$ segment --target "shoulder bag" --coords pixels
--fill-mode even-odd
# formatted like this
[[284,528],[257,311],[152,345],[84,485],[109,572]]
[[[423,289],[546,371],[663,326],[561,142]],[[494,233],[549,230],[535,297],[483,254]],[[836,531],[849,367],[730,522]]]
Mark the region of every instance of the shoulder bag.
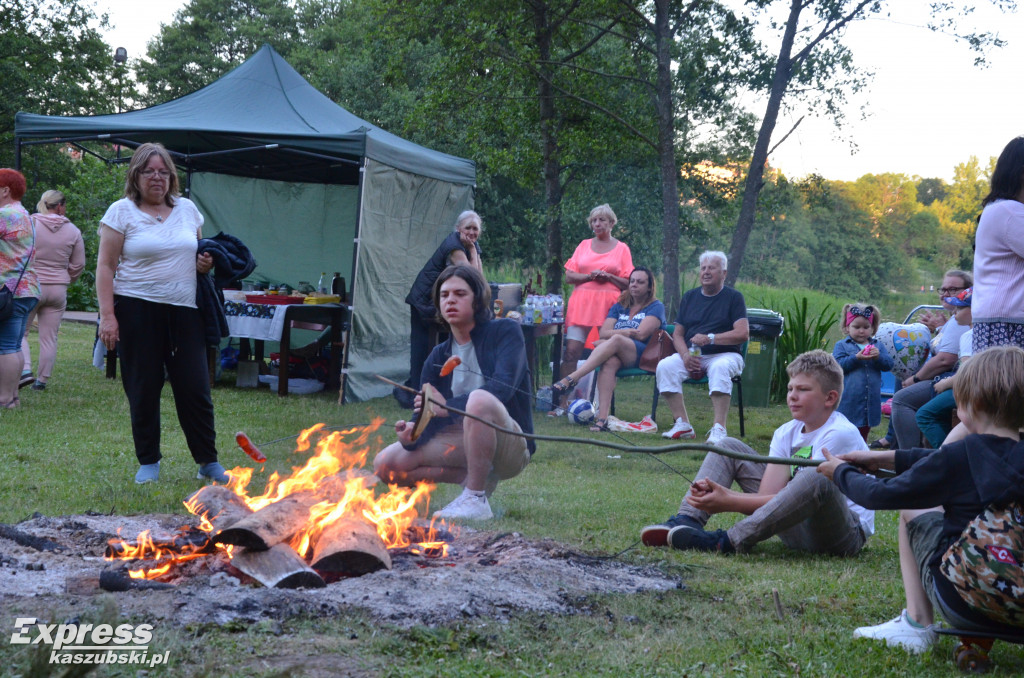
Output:
[[673,341],[672,336],[664,330],[658,330],[657,334],[649,340],[643,352],[640,357],[638,365],[640,369],[650,372],[656,372],[658,362],[676,353],[676,351]]
[[[14,294],[10,289],[5,282],[0,288],[0,321],[4,321],[8,319],[13,315],[14,305]],[[15,291],[22,280],[33,255],[35,243],[35,231],[34,220],[29,219],[32,225],[33,236],[32,245],[29,255],[14,287]]]

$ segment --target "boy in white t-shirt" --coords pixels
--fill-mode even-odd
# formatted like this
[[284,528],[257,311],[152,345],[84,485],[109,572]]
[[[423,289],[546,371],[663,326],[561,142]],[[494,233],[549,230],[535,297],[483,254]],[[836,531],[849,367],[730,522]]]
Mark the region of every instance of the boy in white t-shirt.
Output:
[[[755,544],[776,535],[790,548],[812,552],[848,556],[857,554],[874,531],[873,512],[856,505],[808,468],[739,460],[710,451],[683,500],[679,512],[664,523],[643,528],[640,539],[648,546],[670,545],[674,548],[728,553],[749,551]],[[821,449],[853,451],[865,448],[858,429],[836,410],[842,396],[843,372],[833,356],[819,349],[801,354],[786,367],[789,378],[787,402],[794,419],[776,429],[770,447],[769,457],[825,459]],[[727,530],[705,531],[704,526],[712,514],[734,512],[747,515]],[[725,438],[717,446],[748,454],[757,454],[753,449],[735,438]],[[740,486],[740,491],[730,489],[734,482]]]

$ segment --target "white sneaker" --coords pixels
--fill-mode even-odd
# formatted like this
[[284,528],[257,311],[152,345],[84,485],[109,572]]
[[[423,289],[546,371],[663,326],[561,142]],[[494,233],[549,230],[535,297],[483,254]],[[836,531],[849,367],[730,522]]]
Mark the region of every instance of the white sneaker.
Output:
[[720,424],[715,423],[708,433],[706,440],[707,443],[713,445],[719,445],[722,440],[728,436],[726,428]]
[[690,439],[695,438],[695,433],[692,426],[681,418],[677,418],[673,426],[661,435],[665,438],[672,439]]
[[906,609],[904,609],[899,616],[887,622],[874,626],[856,628],[853,634],[854,638],[868,638],[885,641],[887,645],[894,647],[900,647],[909,652],[916,654],[923,653],[932,647],[937,639],[937,633],[930,627],[919,628],[912,625],[909,620]]
[[444,508],[434,513],[434,517],[449,520],[487,520],[494,517],[486,497],[464,492]]

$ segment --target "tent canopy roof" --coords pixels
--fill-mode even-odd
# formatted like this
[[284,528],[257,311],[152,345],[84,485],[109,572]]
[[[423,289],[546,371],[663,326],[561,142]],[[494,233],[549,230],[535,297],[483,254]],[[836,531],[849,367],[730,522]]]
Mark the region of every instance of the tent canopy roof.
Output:
[[453,183],[474,185],[476,164],[469,160],[430,150],[385,131],[343,109],[312,86],[269,45],[265,45],[247,61],[208,86],[180,98],[153,107],[114,115],[62,117],[17,112],[14,132],[21,140],[82,141],[97,138],[134,147],[149,140],[163,143],[182,166],[193,171],[205,171],[277,180],[325,183],[358,183],[358,165],[364,156],[408,172]]

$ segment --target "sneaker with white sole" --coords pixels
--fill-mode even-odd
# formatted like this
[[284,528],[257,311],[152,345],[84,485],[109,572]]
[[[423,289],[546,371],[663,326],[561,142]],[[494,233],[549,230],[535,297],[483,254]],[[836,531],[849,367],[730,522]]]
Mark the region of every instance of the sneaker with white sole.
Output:
[[720,424],[715,423],[709,431],[707,435],[706,442],[712,445],[719,445],[724,438],[728,437],[726,428]]
[[911,622],[905,608],[898,617],[879,625],[856,628],[853,634],[854,638],[867,638],[884,641],[889,646],[898,647],[915,654],[920,654],[928,650],[936,643],[937,633],[930,627],[916,627]]
[[650,547],[659,547],[668,545],[668,534],[672,529],[681,525],[689,525],[697,529],[703,529],[703,525],[696,519],[690,516],[680,514],[676,514],[667,519],[663,523],[645,526],[641,531],[640,537],[643,544]]
[[154,483],[158,481],[159,475],[160,462],[155,462],[157,463],[141,465],[135,476],[135,483],[138,484]]
[[494,517],[486,496],[479,496],[465,491],[443,509],[434,512],[434,517],[446,520],[487,520]]
[[667,536],[668,545],[680,550],[691,550],[724,554],[726,555],[735,553],[735,549],[725,530],[708,531],[700,527],[694,527],[686,524],[682,524],[672,529]]
[[211,481],[224,485],[228,484],[230,480],[230,476],[219,462],[212,462],[200,466],[198,471],[197,478]]
[[665,438],[672,439],[690,439],[695,438],[695,433],[692,426],[681,418],[677,418],[673,426],[661,435]]

